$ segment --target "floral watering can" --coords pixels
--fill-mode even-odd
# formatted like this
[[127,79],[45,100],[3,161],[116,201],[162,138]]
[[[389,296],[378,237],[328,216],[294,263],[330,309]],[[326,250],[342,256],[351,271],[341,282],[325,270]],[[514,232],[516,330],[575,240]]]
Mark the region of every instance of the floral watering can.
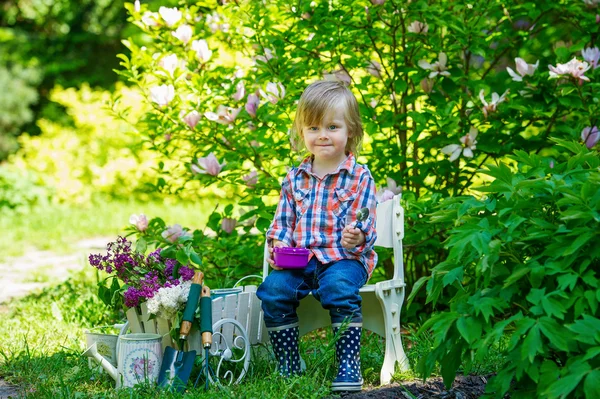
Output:
[[120,335],[117,346],[117,367],[113,366],[109,361],[98,352],[97,343],[93,343],[82,355],[95,359],[107,372],[116,382],[116,387],[132,387],[140,383],[146,383],[155,384],[158,378],[162,360],[162,338],[159,334],[139,333]]

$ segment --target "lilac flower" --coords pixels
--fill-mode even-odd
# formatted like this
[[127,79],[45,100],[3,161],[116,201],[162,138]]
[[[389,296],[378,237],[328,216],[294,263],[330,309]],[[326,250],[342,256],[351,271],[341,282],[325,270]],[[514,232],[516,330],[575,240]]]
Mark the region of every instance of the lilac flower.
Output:
[[595,69],[599,66],[600,54],[600,50],[597,46],[592,48],[585,48],[582,52],[582,57],[583,57],[585,61],[589,62],[593,68],[594,69]]
[[194,275],[194,270],[186,266],[182,266],[179,270],[179,273],[183,281],[188,281],[192,279]]
[[600,133],[597,126],[592,126],[594,127],[587,127],[582,130],[581,137],[584,143],[588,149],[592,149],[598,142],[600,139]]

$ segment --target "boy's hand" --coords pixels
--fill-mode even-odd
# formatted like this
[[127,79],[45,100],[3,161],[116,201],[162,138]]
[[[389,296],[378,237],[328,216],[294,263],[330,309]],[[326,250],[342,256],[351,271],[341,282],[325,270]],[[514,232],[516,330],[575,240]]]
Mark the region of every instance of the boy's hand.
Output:
[[281,268],[276,266],[274,261],[273,254],[273,248],[278,247],[284,247],[286,246],[284,242],[277,240],[273,240],[270,247],[269,248],[270,258],[267,259],[267,261],[271,266],[274,270],[284,270]]
[[365,242],[366,238],[364,233],[359,229],[353,226],[349,225],[344,228],[342,234],[342,238],[341,242],[343,247],[347,249],[351,249],[361,245]]

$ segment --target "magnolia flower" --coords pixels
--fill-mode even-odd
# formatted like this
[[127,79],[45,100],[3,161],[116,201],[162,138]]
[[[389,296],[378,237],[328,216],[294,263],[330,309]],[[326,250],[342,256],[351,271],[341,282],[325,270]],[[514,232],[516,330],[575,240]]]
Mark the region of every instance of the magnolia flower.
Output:
[[350,85],[352,81],[351,77],[344,69],[340,69],[329,73],[325,72],[323,73],[324,77],[325,80],[334,81],[340,81],[346,84],[346,85]]
[[141,232],[143,232],[147,230],[148,226],[148,221],[147,217],[143,214],[138,215],[132,214],[129,219],[129,223],[133,225]]
[[505,68],[514,81],[521,81],[526,75],[533,76],[533,75],[539,64],[539,60],[534,64],[529,64],[525,62],[522,58],[515,58],[516,67],[518,74],[516,73],[509,67]]
[[180,62],[176,55],[175,54],[171,54],[162,58],[159,62],[159,66],[160,66],[164,69],[171,75],[173,75],[173,73],[178,67]]
[[189,236],[185,230],[183,229],[181,225],[177,224],[175,224],[175,225],[167,227],[167,229],[166,230],[162,232],[161,236],[166,240],[171,243],[175,243],[180,237],[185,237]]
[[221,225],[221,229],[226,232],[226,233],[231,234],[235,228],[236,224],[237,224],[237,220],[233,218],[228,218],[226,217],[222,219]]
[[388,189],[382,188],[376,192],[376,198],[378,203],[382,203],[386,201],[390,200],[394,198],[394,193]]
[[421,79],[420,86],[425,93],[430,93],[433,89],[434,84],[434,80],[432,79],[426,78],[422,80]]
[[372,98],[369,103],[369,105],[373,108],[374,108],[378,105],[378,101],[374,98]]
[[597,46],[592,48],[585,48],[582,52],[582,57],[583,57],[585,61],[589,62],[593,68],[594,69],[595,69],[600,65],[598,65],[600,58],[600,51]]
[[158,24],[158,20],[157,22],[158,15],[155,13],[148,11],[147,11],[142,15],[141,20],[143,24],[149,27],[157,26]]
[[135,0],[134,5],[134,11],[137,12],[135,13],[140,12],[141,6],[140,2],[139,0]]
[[160,106],[163,107],[169,104],[173,99],[175,95],[174,86],[172,85],[164,85],[150,87],[150,97],[152,101],[156,103]]
[[594,127],[587,127],[582,130],[581,137],[584,142],[584,143],[588,149],[592,148],[597,144],[600,139],[600,133],[597,126],[592,126]]
[[547,65],[550,71],[550,78],[557,78],[565,75],[569,75],[579,80],[580,82],[584,80],[589,82],[589,78],[583,75],[585,72],[590,69],[590,65],[586,62],[579,61],[574,57],[572,60],[565,64],[559,64],[555,67],[551,65]]
[[176,8],[170,8],[162,6],[159,9],[159,13],[162,18],[167,26],[170,27],[172,26],[180,20],[182,16],[182,12],[180,11]]
[[272,51],[273,50],[267,49],[269,48],[264,48],[264,55],[259,55],[254,57],[255,61],[259,60],[264,63],[266,63],[271,59],[276,58]]
[[268,82],[265,91],[259,88],[260,95],[273,104],[277,104],[278,101],[284,98],[285,94],[285,88],[282,83],[278,83]]
[[397,183],[392,179],[388,177],[386,179],[387,187],[384,188],[388,190],[389,190],[395,195],[402,193],[402,188],[401,186],[397,186]]
[[245,108],[249,115],[253,118],[255,118],[258,107],[260,103],[260,101],[259,97],[255,94],[249,94],[247,98],[247,102],[245,106]]
[[236,93],[234,93],[233,98],[236,101],[240,101],[245,95],[245,90],[244,83],[245,82],[241,81],[236,85]]
[[196,128],[195,127],[199,122],[201,118],[201,115],[195,110],[193,110],[190,112],[182,118],[185,123],[192,129]]
[[381,68],[382,70],[381,64],[376,61],[371,61],[369,62],[369,66],[367,67],[367,71],[373,76],[377,78],[381,78]]
[[488,114],[495,112],[499,103],[506,101],[506,96],[509,92],[508,88],[500,97],[497,92],[492,93],[492,99],[489,104],[485,99],[484,94],[484,90],[482,89],[479,94],[479,97],[483,105],[483,113],[487,119]]
[[207,112],[203,115],[209,120],[214,121],[221,124],[228,125],[234,122],[242,108],[233,108],[222,105],[219,105],[216,113],[212,112]]
[[184,24],[179,26],[175,32],[171,32],[173,36],[180,40],[185,44],[187,44],[193,35],[193,28],[186,24]]
[[249,188],[254,188],[258,181],[258,175],[256,170],[254,170],[248,174],[243,176],[242,179],[246,184]]
[[450,74],[447,70],[447,65],[446,67],[447,59],[447,55],[440,51],[438,61],[432,64],[429,63],[425,60],[421,60],[417,63],[421,68],[433,71],[429,74],[429,78],[433,78],[439,74],[445,76],[450,76]]
[[383,5],[385,2],[385,0],[371,0],[371,3],[374,5]]
[[198,158],[198,165],[192,164],[192,172],[193,172],[205,175],[218,176],[221,171],[225,165],[224,161],[221,165],[217,159],[212,151],[207,157],[202,157]]
[[427,33],[429,28],[428,24],[415,20],[407,28],[408,32],[410,32],[418,34],[425,34]]
[[449,160],[452,162],[459,158],[461,154],[468,158],[473,158],[473,150],[475,150],[477,141],[476,138],[478,133],[477,128],[471,127],[468,134],[460,138],[462,145],[455,144],[447,145],[441,149],[442,153],[450,156]]
[[206,40],[202,39],[198,40],[193,41],[191,46],[192,50],[196,52],[197,57],[200,61],[205,62],[209,61],[212,55],[212,51],[210,50],[209,49]]

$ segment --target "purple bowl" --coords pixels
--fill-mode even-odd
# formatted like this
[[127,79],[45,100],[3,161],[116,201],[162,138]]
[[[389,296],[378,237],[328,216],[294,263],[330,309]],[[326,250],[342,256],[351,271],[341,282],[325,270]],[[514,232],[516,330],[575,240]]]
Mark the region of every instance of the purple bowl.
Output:
[[306,267],[309,259],[310,250],[306,248],[282,247],[277,247],[273,248],[275,265],[281,268],[290,269],[300,269]]

